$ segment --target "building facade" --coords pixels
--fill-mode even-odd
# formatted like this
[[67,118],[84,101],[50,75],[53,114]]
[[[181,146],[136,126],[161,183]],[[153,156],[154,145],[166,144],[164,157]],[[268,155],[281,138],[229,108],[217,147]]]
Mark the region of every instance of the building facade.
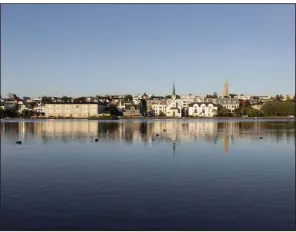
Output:
[[239,103],[240,105],[239,99],[235,98],[218,98],[217,100],[217,104],[219,104],[226,108],[227,109],[231,112],[235,112],[233,111],[237,108],[239,108]]
[[188,112],[189,116],[202,117],[213,117],[217,114],[218,110],[218,106],[212,103],[206,102],[194,102],[196,103],[191,103],[189,106]]
[[137,105],[126,105],[125,107],[125,111],[123,113],[124,116],[140,116],[140,107]]
[[48,117],[65,117],[82,118],[86,118],[92,116],[97,116],[99,112],[99,109],[98,104],[94,103],[84,104],[71,104],[67,103],[63,104],[61,103],[59,104],[45,104],[45,116]]
[[202,97],[198,97],[194,96],[191,94],[190,94],[186,96],[181,96],[182,103],[182,107],[184,108],[188,108],[191,103],[196,102],[203,102],[203,98]]
[[165,99],[161,100],[148,100],[147,103],[147,110],[149,111],[153,111],[153,112],[155,116],[159,116],[161,113],[166,114],[166,111],[167,103]]

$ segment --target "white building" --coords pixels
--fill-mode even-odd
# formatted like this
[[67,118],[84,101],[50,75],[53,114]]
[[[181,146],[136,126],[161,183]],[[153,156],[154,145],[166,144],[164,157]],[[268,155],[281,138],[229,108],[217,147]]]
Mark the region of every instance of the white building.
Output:
[[249,95],[245,95],[241,94],[234,97],[240,100],[250,100],[251,98],[251,96]]
[[182,103],[182,107],[184,108],[188,108],[190,106],[188,105],[194,102],[202,102],[204,101],[204,97],[196,96],[191,95],[193,94],[188,94],[190,95],[181,96]]
[[45,105],[43,104],[38,104],[37,107],[34,108],[34,112],[35,111],[39,113],[45,114]]
[[21,113],[25,110],[27,110],[28,109],[25,104],[22,104],[24,103],[20,101],[19,103],[18,101],[18,112]]
[[294,97],[294,95],[283,95],[283,101],[285,101],[289,99],[293,99]]
[[251,104],[251,106],[252,108],[257,110],[261,110],[264,103],[260,102],[260,103]]
[[176,96],[175,90],[175,86],[173,84],[173,90],[172,94],[171,99],[168,100],[168,104],[165,111],[166,116],[173,117],[182,117],[182,101],[181,99],[177,99]]
[[252,96],[250,100],[252,101],[250,102],[267,102],[272,101],[272,97],[270,96]]
[[147,105],[148,105],[149,110],[153,110],[154,114],[157,116],[161,114],[161,112],[165,114],[166,114],[167,101],[165,100],[149,100]]
[[204,102],[194,102],[196,103],[191,103],[189,106],[188,112],[189,116],[207,117],[214,117],[217,113],[218,109],[217,105],[213,104],[214,103]]
[[116,105],[119,111],[125,111],[127,105],[132,105],[135,103],[132,101],[121,99],[113,99],[111,102],[111,103]]
[[48,117],[65,117],[82,118],[86,118],[92,116],[97,116],[99,112],[98,104],[93,103],[83,104],[59,103],[61,104],[46,104],[45,107],[45,116]]

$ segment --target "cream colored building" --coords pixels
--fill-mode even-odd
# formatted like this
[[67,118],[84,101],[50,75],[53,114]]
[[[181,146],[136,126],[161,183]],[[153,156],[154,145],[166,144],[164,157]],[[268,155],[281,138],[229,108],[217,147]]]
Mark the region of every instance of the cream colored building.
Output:
[[226,108],[227,109],[231,111],[229,112],[235,112],[233,111],[237,108],[239,108],[239,103],[240,105],[239,99],[235,98],[225,98],[221,97],[223,98],[218,98],[217,100],[217,104],[219,104]]
[[99,111],[99,107],[98,104],[94,103],[95,104],[88,103],[90,104],[46,104],[45,107],[45,116],[48,117],[66,117],[81,118],[85,118],[98,115]]
[[156,116],[158,116],[161,112],[165,114],[166,114],[166,109],[167,103],[166,99],[162,99],[164,100],[148,100],[147,103],[147,111],[153,110]]
[[203,102],[205,103],[199,103],[195,102],[197,103],[191,103],[189,106],[188,115],[191,116],[209,117],[213,117],[217,114],[218,108],[215,104],[211,103]]

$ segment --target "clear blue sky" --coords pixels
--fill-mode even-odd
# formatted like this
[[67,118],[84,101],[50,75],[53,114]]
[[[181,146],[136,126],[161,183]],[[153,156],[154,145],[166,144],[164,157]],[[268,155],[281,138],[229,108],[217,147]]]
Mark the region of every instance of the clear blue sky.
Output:
[[203,94],[216,92],[221,94],[224,80],[229,80],[230,93],[263,94],[295,94],[295,16],[294,5],[143,5],[32,5],[2,5],[2,64],[1,89],[2,95],[12,92],[20,96],[62,95],[73,96],[124,93],[138,93],[171,94],[172,84],[175,80],[177,94]]

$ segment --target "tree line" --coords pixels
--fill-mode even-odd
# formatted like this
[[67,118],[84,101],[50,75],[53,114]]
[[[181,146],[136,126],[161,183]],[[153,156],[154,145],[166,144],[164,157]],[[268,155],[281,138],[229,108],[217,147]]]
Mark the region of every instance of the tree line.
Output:
[[275,116],[283,116],[285,117],[293,115],[295,116],[295,101],[291,99],[291,100],[284,101],[280,101],[276,100],[275,101],[262,104],[261,109],[256,109],[252,108],[252,107],[248,101],[242,101],[239,107],[232,113],[227,109],[224,107],[220,105],[218,105],[218,109],[217,114],[218,117],[229,116],[243,116],[245,115],[251,117]]

